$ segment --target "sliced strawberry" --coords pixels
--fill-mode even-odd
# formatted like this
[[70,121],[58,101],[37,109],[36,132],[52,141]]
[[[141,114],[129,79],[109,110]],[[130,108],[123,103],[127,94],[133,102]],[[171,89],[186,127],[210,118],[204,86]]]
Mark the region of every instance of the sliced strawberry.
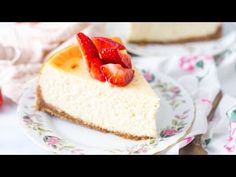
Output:
[[124,86],[130,83],[134,76],[134,70],[130,69],[132,68],[131,61],[131,57],[127,53],[123,44],[120,39],[115,39],[116,41],[108,38],[102,37],[95,37],[91,39],[83,33],[78,33],[77,38],[80,45],[81,51],[88,65],[90,75],[94,78],[98,80],[103,82],[107,80],[110,83],[117,86]]
[[0,90],[0,108],[3,104],[3,97],[1,92],[1,88]]
[[119,86],[121,87],[126,85],[130,83],[132,80],[134,76],[134,70],[130,69],[124,68],[119,64],[106,64],[101,66],[101,70],[105,77],[108,82],[114,85]]
[[121,60],[121,58],[119,54],[117,49],[111,48],[105,48],[101,50],[99,54],[100,54],[100,56],[101,60],[105,61],[108,65],[108,63],[121,64],[123,67],[123,64]]
[[93,58],[99,58],[99,54],[97,49],[93,42],[89,37],[84,34],[80,32],[77,35],[77,39],[80,45],[81,50],[84,56],[87,61],[87,63],[89,66],[90,68],[90,59]]
[[119,64],[123,67],[126,68],[130,68],[132,67],[131,62],[131,57],[127,54],[126,54],[123,52],[116,49],[110,48],[104,48],[106,49],[102,49],[100,53],[101,59],[105,61],[107,63]]
[[92,40],[97,48],[97,49],[99,52],[103,49],[111,48],[115,49],[122,50],[126,49],[125,46],[119,43],[114,41],[114,40],[108,38],[102,37],[93,37]]
[[100,69],[103,63],[102,62],[99,58],[94,58],[90,59],[90,75],[94,78],[103,82],[105,81],[105,78],[102,72],[101,73],[101,69]]
[[122,62],[125,66],[127,68],[132,68],[131,60],[131,56],[124,52],[123,51],[119,51],[119,54]]
[[104,82],[105,81],[105,77],[103,75],[100,70],[101,65],[103,64],[102,60],[100,60],[99,55],[99,54],[96,47],[93,42],[89,37],[84,34],[80,32],[80,33],[77,34],[77,38],[81,48],[81,50],[87,62],[89,70],[91,76],[96,79]]

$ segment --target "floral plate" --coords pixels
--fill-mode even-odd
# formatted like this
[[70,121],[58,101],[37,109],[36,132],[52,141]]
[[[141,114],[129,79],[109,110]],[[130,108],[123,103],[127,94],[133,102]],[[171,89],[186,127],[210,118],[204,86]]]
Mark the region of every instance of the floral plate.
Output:
[[190,130],[195,118],[195,106],[189,94],[184,90],[182,86],[177,83],[169,77],[159,73],[157,75],[149,74],[148,72],[142,71],[145,77],[160,98],[161,103],[157,118],[158,138],[149,140],[135,141],[124,139],[109,133],[104,133],[65,121],[54,117],[46,113],[37,111],[35,108],[35,80],[31,81],[20,100],[18,107],[18,114],[24,130],[29,138],[46,150],[56,153],[63,154],[158,154],[167,150],[180,141],[185,138]]

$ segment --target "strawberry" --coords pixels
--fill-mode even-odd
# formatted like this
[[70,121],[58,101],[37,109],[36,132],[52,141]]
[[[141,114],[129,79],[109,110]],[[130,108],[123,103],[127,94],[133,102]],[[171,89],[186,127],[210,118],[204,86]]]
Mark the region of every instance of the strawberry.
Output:
[[0,90],[0,108],[3,104],[3,97],[1,92],[1,88]]
[[126,68],[132,68],[131,60],[131,56],[126,53],[127,52],[119,51],[119,55],[123,64],[124,64]]
[[99,54],[97,49],[96,47],[90,38],[84,34],[80,32],[77,35],[77,39],[80,45],[81,51],[83,54],[86,60],[89,67],[90,67],[90,59],[93,58],[99,58]]
[[99,52],[103,49],[110,48],[121,50],[127,49],[125,47],[125,46],[119,43],[114,41],[114,40],[108,38],[102,37],[93,37],[92,40],[97,48],[97,49]]
[[123,67],[123,64],[121,60],[120,56],[117,49],[111,48],[105,48],[101,50],[99,54],[100,54],[100,56],[101,60],[105,61],[107,63],[121,64]]
[[134,76],[134,70],[130,69],[132,68],[131,61],[131,57],[127,53],[125,49],[124,45],[121,44],[121,40],[115,39],[120,42],[117,42],[109,38],[101,37],[93,37],[92,40],[88,37],[82,33],[78,33],[77,38],[80,45],[81,51],[88,65],[90,75],[94,78],[102,82],[107,81],[112,84],[121,87],[126,85],[130,83]]
[[103,82],[105,81],[105,78],[101,71],[100,67],[101,67],[103,63],[102,62],[99,58],[93,58],[91,59],[90,60],[90,75],[94,78]]
[[133,67],[131,65],[131,58],[128,54],[124,54],[123,52],[116,49],[110,48],[106,48],[101,50],[100,55],[101,59],[105,61],[107,63],[119,64],[123,67],[125,68],[129,68]]
[[107,81],[112,84],[120,87],[124,86],[130,83],[132,80],[134,76],[134,70],[126,68],[124,68],[119,64],[106,64],[101,66],[101,70]]
[[89,70],[91,76],[96,79],[101,81],[105,81],[105,79],[100,70],[100,66],[103,64],[102,60],[100,60],[98,52],[95,45],[94,44],[91,39],[84,34],[82,33],[78,33],[77,36],[78,41],[81,47],[81,50],[87,62]]

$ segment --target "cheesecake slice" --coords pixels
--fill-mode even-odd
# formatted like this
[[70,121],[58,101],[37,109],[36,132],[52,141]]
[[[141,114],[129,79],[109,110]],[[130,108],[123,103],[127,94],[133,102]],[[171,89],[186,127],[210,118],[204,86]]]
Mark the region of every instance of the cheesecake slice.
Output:
[[178,43],[189,42],[207,40],[215,39],[220,37],[221,35],[222,27],[221,23],[217,23],[215,22],[213,23],[132,23],[130,24],[130,28],[128,36],[128,40],[129,42],[140,43]]
[[[60,118],[104,132],[109,132],[128,139],[139,140],[153,138],[157,137],[156,121],[157,111],[159,107],[159,98],[146,81],[142,75],[135,67],[132,63],[126,62],[119,62],[110,64],[101,59],[99,60],[91,60],[95,55],[84,52],[84,47],[87,43],[83,43],[83,39],[78,44],[72,45],[58,52],[49,58],[47,62],[43,66],[37,84],[37,97],[36,101],[37,109],[56,116]],[[116,78],[109,76],[113,73],[111,69],[118,69],[119,72],[116,72]],[[94,61],[102,61],[99,71],[97,65],[99,64]],[[90,53],[94,46],[87,48]],[[103,73],[100,77],[96,75]],[[90,54],[91,59],[88,60]]]

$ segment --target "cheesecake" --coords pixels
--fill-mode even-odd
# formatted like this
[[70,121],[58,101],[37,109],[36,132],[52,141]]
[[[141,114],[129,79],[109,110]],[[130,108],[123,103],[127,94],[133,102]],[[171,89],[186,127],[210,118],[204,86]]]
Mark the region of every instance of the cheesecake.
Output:
[[207,40],[216,39],[220,37],[222,32],[222,24],[217,22],[213,22],[215,23],[130,23],[129,26],[128,39],[127,37],[128,42],[139,43],[180,43],[198,41],[203,41]]
[[98,37],[90,38],[81,32],[77,34],[78,43],[69,46],[59,51],[53,55],[43,64],[37,84],[36,89],[36,106],[38,110],[43,111],[62,119],[100,131],[114,134],[132,140],[143,140],[157,137],[156,119],[159,106],[159,98],[146,81],[142,75],[135,67],[130,56],[127,54],[126,49],[119,38],[112,38]]

